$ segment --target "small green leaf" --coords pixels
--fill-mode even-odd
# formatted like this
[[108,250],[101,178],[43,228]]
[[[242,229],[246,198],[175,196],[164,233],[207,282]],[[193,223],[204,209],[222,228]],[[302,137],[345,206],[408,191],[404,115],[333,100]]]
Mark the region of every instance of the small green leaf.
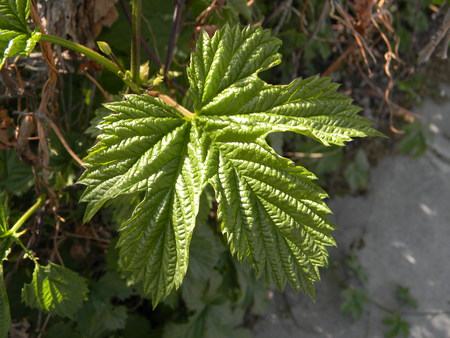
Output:
[[237,261],[234,265],[236,270],[240,289],[242,290],[238,305],[243,309],[251,309],[252,314],[264,316],[265,315],[270,304],[269,291],[266,286],[264,280],[258,279],[255,276],[253,271],[248,269],[245,265],[239,264]]
[[398,145],[398,151],[405,153],[409,153],[415,158],[419,157],[426,151],[427,147],[427,140],[431,138],[432,134],[427,128],[418,121],[415,121],[412,123],[403,128],[404,134]]
[[248,1],[246,0],[230,0],[227,2],[227,6],[234,10],[237,14],[241,14],[248,22],[250,22],[252,18],[252,12],[249,6],[247,5]]
[[77,328],[80,332],[82,337],[109,337],[108,333],[125,328],[128,315],[126,307],[122,305],[117,305],[113,298],[126,299],[130,294],[131,289],[126,287],[120,278],[116,273],[108,272],[97,281],[93,285],[90,292],[88,301],[84,302],[82,306],[78,311],[75,321],[77,324]]
[[34,176],[31,167],[22,162],[18,156],[16,150],[7,149],[5,150],[0,150],[0,189],[5,189],[11,194],[20,196],[31,188],[34,182]]
[[163,82],[164,80],[164,76],[158,74],[154,80],[153,80],[152,84],[153,86],[157,86]]
[[95,290],[97,297],[103,299],[108,300],[113,297],[117,297],[118,299],[123,300],[131,296],[133,289],[126,285],[126,284],[119,275],[118,273],[109,270],[106,274],[101,277],[95,286],[92,291],[93,293]]
[[175,337],[191,338],[202,337],[250,337],[250,333],[246,330],[240,328],[244,314],[244,310],[238,307],[233,307],[228,300],[219,289],[223,280],[221,275],[216,270],[212,275],[210,279],[195,280],[188,277],[182,288],[183,299],[190,310],[195,310],[194,314],[188,318],[188,322],[184,323],[171,323],[165,327],[164,333],[164,337],[170,338]]
[[251,338],[251,333],[248,329],[240,328],[243,314],[237,309],[233,309],[230,304],[225,304],[221,305],[212,305],[206,307],[191,317],[188,322],[183,324],[171,323],[165,327],[163,338],[195,338],[199,337],[210,338],[226,338],[230,337],[241,338]]
[[350,314],[353,320],[358,320],[361,316],[364,310],[370,303],[366,290],[362,289],[357,289],[349,288],[345,289],[341,292],[341,296],[343,299],[341,306],[341,312],[345,314]]
[[30,31],[27,21],[30,13],[30,8],[31,4],[30,0],[0,0],[0,69],[1,69],[7,57],[19,55],[30,55],[36,44],[40,40],[41,34],[38,30]]
[[54,315],[66,317],[73,317],[81,306],[86,297],[88,290],[85,279],[69,269],[50,263],[46,266],[42,266],[36,263],[31,284],[25,284],[22,293],[22,300],[27,306],[49,312]]
[[348,165],[344,172],[344,176],[348,183],[352,192],[356,192],[365,188],[369,177],[370,164],[364,151],[365,150],[359,149],[353,162]]
[[411,294],[409,288],[401,286],[402,285],[397,285],[396,291],[396,295],[399,300],[403,303],[413,308],[417,308],[418,304],[417,305],[417,301]]
[[97,44],[99,48],[104,54],[109,56],[112,53],[111,48],[108,43],[107,43],[103,41],[97,41]]
[[76,320],[78,329],[81,333],[80,337],[103,337],[108,336],[107,333],[113,331],[119,330],[125,327],[128,314],[126,306],[115,306],[111,304],[111,302],[100,301],[93,299],[95,300],[89,300],[83,308],[79,312]]
[[368,280],[368,275],[366,270],[360,263],[357,256],[354,254],[352,254],[345,258],[345,263],[357,276],[360,280],[362,282],[367,282]]
[[398,312],[394,312],[391,316],[385,318],[382,322],[384,325],[389,326],[391,327],[388,332],[385,333],[385,337],[390,338],[398,337],[399,336],[408,337],[409,335],[410,325],[408,322],[404,321],[402,317]]

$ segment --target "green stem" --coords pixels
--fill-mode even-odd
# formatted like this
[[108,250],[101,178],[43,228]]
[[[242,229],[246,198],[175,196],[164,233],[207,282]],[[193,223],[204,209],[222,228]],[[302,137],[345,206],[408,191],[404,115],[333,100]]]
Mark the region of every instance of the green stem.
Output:
[[139,83],[140,79],[140,51],[141,29],[141,18],[142,4],[142,0],[132,0],[132,24],[131,59],[131,71],[132,81],[135,83]]
[[15,242],[21,246],[21,247],[24,251],[29,259],[33,260],[37,265],[38,263],[37,261],[38,259],[31,250],[28,249],[19,238],[14,238]]
[[35,204],[26,211],[13,226],[5,235],[15,234],[20,227],[25,223],[27,219],[31,217],[34,212],[44,203],[46,199],[46,195],[44,194],[40,196],[39,197]]
[[112,72],[119,76],[120,68],[110,60],[96,52],[84,46],[74,42],[55,36],[46,34],[42,34],[41,41],[50,42],[83,54],[90,58],[90,59],[99,63]]
[[139,87],[134,82],[130,80],[126,73],[122,72],[120,68],[112,61],[108,59],[100,54],[84,46],[74,42],[55,36],[46,34],[42,34],[41,41],[53,43],[69,49],[83,54],[92,60],[102,65],[116,75],[121,78],[121,80],[135,92],[138,93],[140,92]]

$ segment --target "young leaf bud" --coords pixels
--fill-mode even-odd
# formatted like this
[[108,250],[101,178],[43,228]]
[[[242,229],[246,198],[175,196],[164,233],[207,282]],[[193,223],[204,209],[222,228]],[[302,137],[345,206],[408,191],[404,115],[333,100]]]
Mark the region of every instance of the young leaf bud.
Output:
[[105,55],[109,56],[111,53],[112,52],[110,47],[109,44],[103,41],[97,41],[97,44],[99,48]]

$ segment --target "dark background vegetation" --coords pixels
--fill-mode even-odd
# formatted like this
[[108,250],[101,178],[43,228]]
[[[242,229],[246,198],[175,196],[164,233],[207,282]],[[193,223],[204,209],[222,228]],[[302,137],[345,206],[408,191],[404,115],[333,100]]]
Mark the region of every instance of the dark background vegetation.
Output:
[[[16,219],[33,204],[40,194],[47,193],[48,200],[26,224],[25,244],[44,262],[53,261],[72,269],[89,280],[89,298],[74,318],[52,317],[27,307],[21,301],[21,287],[30,281],[33,267],[24,257],[20,247],[15,247],[4,265],[6,282],[13,322],[10,332],[13,337],[43,336],[48,337],[204,337],[249,337],[252,326],[266,310],[268,289],[263,281],[256,281],[251,271],[233,260],[226,249],[215,219],[213,193],[205,194],[199,217],[206,226],[200,227],[193,238],[189,271],[180,290],[170,296],[153,310],[150,301],[140,296],[139,291],[127,286],[123,275],[117,270],[116,225],[128,217],[137,196],[120,197],[103,209],[87,224],[82,223],[84,205],[78,203],[83,187],[75,183],[83,169],[66,149],[64,143],[80,158],[84,157],[98,134],[95,126],[102,114],[101,103],[120,98],[124,84],[112,74],[78,54],[55,47],[47,55],[43,47],[28,58],[10,59],[0,73],[0,189],[8,193],[12,221]],[[263,73],[264,80],[276,84],[287,83],[298,76],[325,75],[342,84],[341,90],[354,99],[356,104],[364,108],[363,115],[374,122],[374,126],[391,138],[359,140],[344,148],[322,146],[301,136],[288,133],[269,135],[270,141],[275,149],[318,175],[320,184],[331,194],[363,194],[371,167],[387,154],[402,150],[418,157],[426,147],[426,133],[410,109],[428,95],[438,99],[436,83],[448,80],[448,64],[445,60],[448,34],[439,45],[429,38],[442,31],[444,18],[450,7],[442,0],[357,1],[307,0],[248,1],[244,0],[154,0],[143,2],[141,75],[151,83],[161,74],[166,78],[157,88],[182,102],[188,86],[185,70],[199,30],[204,29],[210,34],[228,22],[246,25],[262,25],[283,41],[281,51],[284,63]],[[96,48],[97,40],[108,42],[119,62],[128,68],[130,60],[130,3],[124,0],[73,0],[69,1],[37,1],[40,19],[47,32]],[[38,121],[23,114],[38,111],[47,102],[47,117]],[[56,62],[55,70],[48,69],[48,62]]]

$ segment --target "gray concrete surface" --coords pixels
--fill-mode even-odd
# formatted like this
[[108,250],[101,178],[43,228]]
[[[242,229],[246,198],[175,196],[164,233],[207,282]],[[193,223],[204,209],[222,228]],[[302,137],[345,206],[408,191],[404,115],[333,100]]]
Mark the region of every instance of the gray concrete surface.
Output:
[[[335,198],[330,201],[334,222],[341,229],[334,233],[339,247],[330,250],[332,261],[341,262],[322,272],[322,281],[317,288],[317,301],[314,305],[307,296],[287,290],[284,295],[274,291],[269,312],[266,317],[259,321],[254,330],[254,336],[258,338],[321,337],[383,337],[388,328],[380,321],[388,315],[376,305],[370,305],[357,322],[340,313],[341,300],[340,295],[341,289],[335,277],[343,278],[352,285],[366,288],[370,297],[378,304],[401,312],[403,319],[411,323],[410,338],[450,338],[450,102],[438,104],[428,100],[416,112],[424,117],[434,135],[425,154],[417,159],[404,155],[397,155],[384,158],[377,168],[372,169],[367,196]],[[363,284],[339,267],[344,266],[341,261],[347,253],[354,253],[369,277]],[[419,306],[415,309],[400,305],[395,295],[396,285],[407,287]],[[450,87],[445,87],[443,94],[450,98]]]

